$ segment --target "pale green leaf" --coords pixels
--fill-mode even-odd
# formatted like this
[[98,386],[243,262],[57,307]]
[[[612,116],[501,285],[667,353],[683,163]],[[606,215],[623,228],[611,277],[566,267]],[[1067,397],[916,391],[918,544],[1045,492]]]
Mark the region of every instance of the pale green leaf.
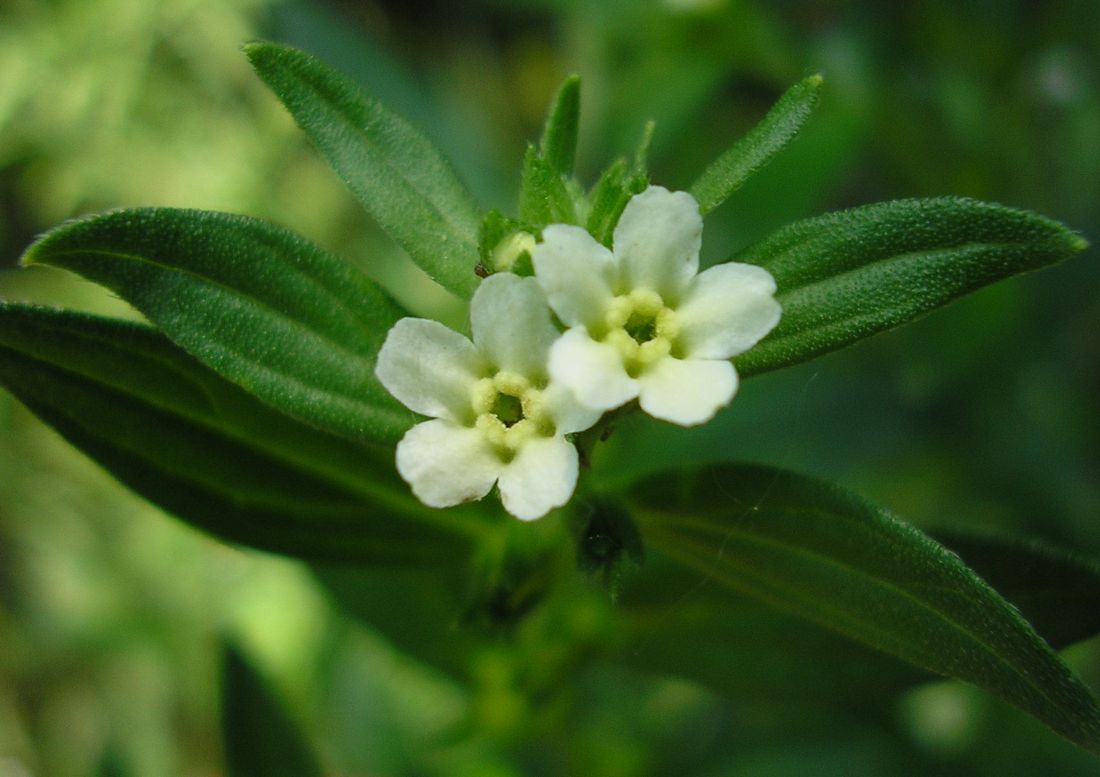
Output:
[[575,224],[576,218],[573,200],[561,175],[542,157],[534,146],[529,146],[525,155],[522,176],[519,208],[520,220],[538,229],[550,224]]
[[821,75],[815,74],[804,79],[786,91],[761,122],[709,166],[688,189],[698,202],[702,213],[707,213],[722,203],[754,173],[762,167],[797,134],[811,114],[823,79]]
[[478,259],[477,239],[480,216],[477,206],[447,160],[420,131],[364,92],[346,77],[315,58],[292,47],[264,42],[245,45],[245,52],[260,75],[379,225],[435,280],[458,295],[469,298],[479,282],[474,272]]
[[551,105],[540,143],[540,151],[550,168],[562,177],[572,175],[578,136],[580,104],[580,76],[572,75],[563,82]]

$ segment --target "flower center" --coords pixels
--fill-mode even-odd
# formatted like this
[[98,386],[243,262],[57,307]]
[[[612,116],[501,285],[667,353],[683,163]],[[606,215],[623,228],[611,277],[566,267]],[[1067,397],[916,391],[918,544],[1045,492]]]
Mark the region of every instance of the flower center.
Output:
[[623,328],[640,346],[656,337],[656,316],[641,313],[633,311]]
[[511,427],[524,418],[524,416],[521,398],[502,393],[497,395],[493,405],[489,412],[502,422],[505,427]]
[[605,330],[602,341],[615,347],[622,356],[624,367],[629,375],[636,378],[650,366],[671,353],[680,329],[674,311],[665,305],[660,295],[650,289],[636,288],[629,293],[613,299],[607,310],[604,321]]
[[481,379],[474,387],[471,399],[476,419],[473,425],[482,432],[504,461],[510,461],[526,441],[537,436],[553,436],[556,430],[553,420],[545,408],[541,390],[532,385],[528,379],[518,374],[502,371],[489,378]]

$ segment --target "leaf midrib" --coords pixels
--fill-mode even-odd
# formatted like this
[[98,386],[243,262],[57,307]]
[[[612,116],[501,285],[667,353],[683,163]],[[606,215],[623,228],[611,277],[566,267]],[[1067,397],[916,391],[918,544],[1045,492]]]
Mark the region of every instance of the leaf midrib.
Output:
[[[350,129],[372,152],[372,156],[414,192],[423,201],[429,205],[429,209],[436,214],[452,235],[457,238],[460,244],[476,251],[477,246],[475,241],[464,236],[464,231],[449,213],[441,209],[416,181],[405,176],[401,168],[392,161],[387,154],[380,151],[380,147],[349,113],[336,101],[330,99],[323,89],[319,88],[308,78],[299,73],[296,69],[290,70],[296,80],[308,90]],[[419,132],[398,116],[391,114],[384,117],[400,122],[414,132]],[[357,103],[365,99],[359,95],[353,95]],[[364,106],[369,117],[371,105]]]
[[[1054,705],[1055,710],[1062,707],[1041,687],[1032,682],[1027,673],[1016,666],[960,623],[892,582],[877,578],[841,560],[807,548],[802,548],[747,531],[742,526],[721,527],[722,533],[739,535],[744,539],[761,545],[775,547],[797,556],[805,557],[824,565],[838,567],[850,573],[867,579],[880,588],[897,593],[919,607],[935,615],[1010,670],[1043,698]],[[660,526],[662,521],[667,523],[669,515],[640,510],[638,514],[646,516],[653,526]],[[672,516],[685,525],[694,525],[698,528],[711,528],[712,524],[693,521],[682,516]],[[1017,624],[1033,635],[1040,650],[1045,643],[1025,622],[1018,620]],[[683,539],[672,533],[665,532],[666,538],[690,545],[692,541]],[[728,585],[737,588],[736,581],[729,579],[727,574],[722,574]],[[987,587],[976,575],[973,580],[981,586]],[[876,630],[872,624],[870,629]]]
[[[94,249],[73,249],[55,250],[45,255],[51,257],[62,257],[87,255],[107,257],[153,267],[172,275],[182,275],[219,289],[231,296],[238,297],[264,312],[266,316],[290,323],[292,328],[301,330],[362,365],[367,373],[373,372],[374,361],[362,355],[298,319],[289,317],[261,298],[252,293],[240,290],[223,281],[201,274],[190,269],[164,263],[138,255],[98,248]],[[365,404],[345,394],[333,392],[317,387],[321,393],[337,396],[356,404]],[[48,265],[53,263],[39,258],[36,251],[34,259]],[[243,356],[227,344],[226,349],[235,355]],[[243,357],[250,364],[259,364],[259,362]],[[224,339],[219,338],[219,342],[225,343]],[[300,380],[303,385],[309,385]]]

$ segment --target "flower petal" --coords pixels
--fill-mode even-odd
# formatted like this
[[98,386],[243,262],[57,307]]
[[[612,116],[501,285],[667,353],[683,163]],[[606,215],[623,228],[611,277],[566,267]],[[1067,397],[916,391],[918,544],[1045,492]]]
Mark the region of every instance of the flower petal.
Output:
[[594,341],[583,327],[576,327],[565,332],[551,347],[549,363],[551,379],[573,392],[580,403],[600,411],[613,409],[638,396],[639,383],[626,373],[619,351],[610,345]]
[[654,417],[684,426],[694,426],[710,420],[719,409],[730,402],[738,386],[737,373],[729,361],[693,359],[681,360],[668,357],[656,363],[640,377],[640,405],[645,412]]
[[549,348],[560,334],[552,323],[546,297],[535,278],[522,278],[510,273],[496,273],[482,282],[471,300],[470,312],[473,341],[480,352],[492,362],[496,369],[514,372],[529,377],[545,375]]
[[419,500],[430,507],[446,507],[481,498],[487,494],[502,471],[503,464],[478,429],[459,426],[449,421],[435,419],[418,424],[409,430],[397,446],[396,461],[398,471],[408,483]]
[[436,321],[404,317],[391,328],[379,353],[375,373],[381,383],[394,397],[411,410],[426,415],[458,421],[464,420],[471,412],[470,398],[473,383],[484,375],[487,365],[469,340]]
[[681,327],[680,342],[687,358],[728,359],[749,349],[775,327],[781,317],[781,307],[774,297],[776,285],[770,273],[760,266],[739,263],[727,263],[712,267],[699,274],[690,285],[676,313]]
[[575,447],[560,436],[535,438],[526,442],[512,461],[506,465],[500,477],[499,486],[503,506],[509,513],[522,520],[528,521],[540,518],[552,509],[564,505],[570,498],[575,487],[578,473],[578,456]]
[[659,186],[651,186],[629,201],[614,231],[613,240],[614,253],[629,288],[646,288],[656,291],[667,301],[675,302],[698,270],[699,254],[703,226],[698,204],[687,192],[671,192]]
[[558,382],[551,382],[541,394],[545,410],[554,421],[556,432],[560,434],[568,434],[585,430],[594,425],[603,414],[603,410],[587,406],[581,403],[570,389]]
[[546,294],[552,309],[567,326],[592,325],[602,321],[613,294],[617,271],[612,253],[581,227],[557,224],[546,227],[542,233],[542,241],[536,245],[531,254],[537,279]]

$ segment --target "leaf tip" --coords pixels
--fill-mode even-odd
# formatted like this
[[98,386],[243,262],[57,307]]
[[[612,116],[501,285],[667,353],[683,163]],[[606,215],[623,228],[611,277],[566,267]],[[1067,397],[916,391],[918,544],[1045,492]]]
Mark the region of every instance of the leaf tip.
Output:
[[815,89],[821,86],[824,82],[824,77],[822,73],[818,72],[807,77],[804,81],[806,85]]
[[1073,234],[1069,241],[1069,248],[1071,252],[1075,254],[1083,252],[1090,247],[1089,241],[1079,234]]

